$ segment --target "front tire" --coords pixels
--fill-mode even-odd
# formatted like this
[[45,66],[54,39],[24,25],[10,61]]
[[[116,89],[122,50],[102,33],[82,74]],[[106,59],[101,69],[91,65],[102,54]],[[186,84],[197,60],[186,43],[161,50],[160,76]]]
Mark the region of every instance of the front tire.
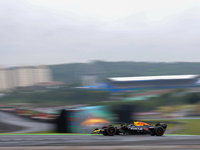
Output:
[[112,126],[109,126],[106,130],[108,135],[110,136],[114,136],[116,133],[116,128]]

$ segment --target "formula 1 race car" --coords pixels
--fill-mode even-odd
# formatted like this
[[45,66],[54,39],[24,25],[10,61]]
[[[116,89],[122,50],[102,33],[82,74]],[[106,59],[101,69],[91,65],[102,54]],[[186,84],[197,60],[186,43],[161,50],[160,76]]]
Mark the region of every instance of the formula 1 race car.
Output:
[[121,126],[117,127],[115,127],[111,125],[106,125],[99,129],[97,128],[94,130],[93,130],[92,134],[102,134],[106,136],[109,135],[109,136],[118,135],[133,135],[144,134],[148,134],[152,136],[156,135],[157,136],[162,136],[166,130],[167,126],[165,123],[160,123],[160,122],[155,124],[155,126],[152,125],[144,122],[140,122],[134,121],[133,124],[129,124],[129,125],[122,124]]

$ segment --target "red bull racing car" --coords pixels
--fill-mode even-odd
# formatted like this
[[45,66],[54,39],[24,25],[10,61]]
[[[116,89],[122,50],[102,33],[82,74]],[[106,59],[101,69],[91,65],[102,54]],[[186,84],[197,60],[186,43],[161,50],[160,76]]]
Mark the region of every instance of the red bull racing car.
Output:
[[152,136],[156,135],[157,136],[162,136],[166,130],[167,126],[165,123],[160,123],[160,122],[155,124],[155,126],[152,125],[144,122],[140,122],[134,121],[133,124],[126,125],[122,124],[121,126],[117,127],[115,127],[111,125],[106,125],[99,129],[97,128],[94,130],[93,130],[92,134],[102,134],[106,136],[121,135],[133,135],[144,134],[148,134]]

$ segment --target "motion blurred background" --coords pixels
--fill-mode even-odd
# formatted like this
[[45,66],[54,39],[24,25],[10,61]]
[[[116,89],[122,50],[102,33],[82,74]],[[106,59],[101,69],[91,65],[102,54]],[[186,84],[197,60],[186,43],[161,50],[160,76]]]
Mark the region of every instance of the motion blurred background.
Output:
[[155,0],[131,0],[83,1],[75,0],[74,2],[58,0],[36,0],[32,1],[26,0],[1,0],[0,5],[0,47],[1,53],[0,66],[0,132],[41,132],[50,133],[54,132],[75,133],[91,133],[92,129],[107,124],[118,125],[122,123],[130,123],[134,120],[139,120],[154,123],[162,121],[168,124],[167,134],[179,134],[200,135],[200,130],[196,130],[200,124],[200,74],[199,49],[200,13],[199,8],[200,4],[199,0],[186,0],[182,1],[176,0],[161,1]]
[[[41,66],[32,66],[9,68],[1,69],[1,112],[5,112],[34,121],[39,122],[54,124],[54,128],[41,129],[45,132],[90,133],[93,128],[99,127],[105,124],[112,124],[119,125],[122,123],[130,123],[136,120],[146,121],[152,123],[163,121],[169,124],[168,129],[169,133],[200,134],[189,127],[199,125],[200,109],[200,101],[199,72],[200,68],[199,63],[164,63],[112,62],[94,61],[89,63],[83,63],[59,65]],[[7,120],[1,119],[1,123],[11,123]],[[69,122],[62,121],[58,124],[58,117]],[[15,125],[24,126],[24,124],[17,124]],[[136,76],[128,76],[134,74]],[[164,70],[161,72],[158,70]]]

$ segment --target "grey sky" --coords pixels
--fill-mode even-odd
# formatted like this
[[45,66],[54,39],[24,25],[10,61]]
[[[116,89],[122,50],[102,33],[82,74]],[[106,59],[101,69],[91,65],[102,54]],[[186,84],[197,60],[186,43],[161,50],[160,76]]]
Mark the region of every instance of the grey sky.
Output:
[[161,62],[182,61],[199,62],[200,50],[200,1],[198,0],[115,0],[75,0],[71,1],[65,0],[1,0],[0,3],[0,66],[19,65],[28,65],[55,64],[77,62],[86,62],[92,60],[119,61],[140,61]]

